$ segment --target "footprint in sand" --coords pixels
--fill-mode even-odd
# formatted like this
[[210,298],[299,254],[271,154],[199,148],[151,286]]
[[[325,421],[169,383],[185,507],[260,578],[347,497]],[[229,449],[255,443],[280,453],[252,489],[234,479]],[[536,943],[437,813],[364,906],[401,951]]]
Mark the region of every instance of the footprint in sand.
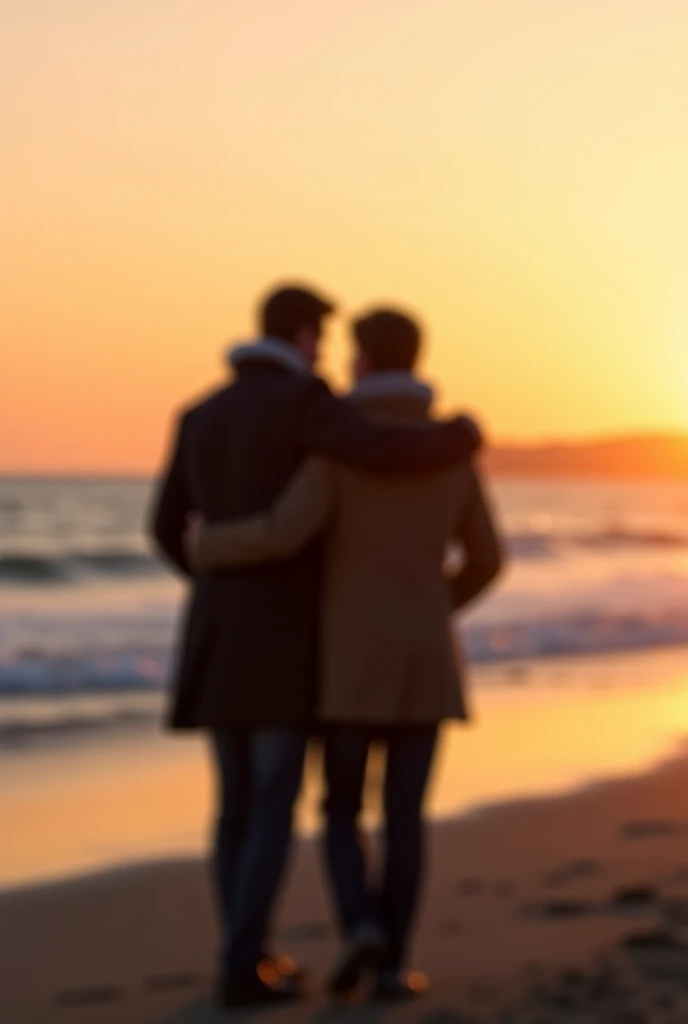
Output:
[[544,875],[544,881],[546,885],[553,888],[562,887],[576,880],[585,879],[601,874],[604,870],[604,865],[600,861],[590,858],[579,858],[563,864],[551,870]]
[[661,893],[651,885],[639,884],[621,887],[613,891],[606,902],[598,902],[586,899],[556,899],[522,905],[521,911],[528,916],[552,920],[569,920],[587,916],[608,914],[619,915],[633,915],[656,912],[662,905]]
[[599,908],[593,901],[582,899],[560,899],[545,901],[541,903],[527,903],[521,905],[520,912],[526,916],[538,918],[545,920],[572,920],[599,913]]
[[120,1000],[127,994],[123,988],[113,985],[70,990],[63,990],[55,995],[54,1004],[60,1007],[86,1007],[112,1003]]
[[607,909],[613,913],[630,913],[635,914],[641,912],[656,911],[661,901],[661,893],[651,885],[642,884],[621,887],[612,893],[608,903]]
[[631,933],[623,937],[620,943],[622,949],[638,971],[657,982],[679,981],[683,987],[688,969],[688,949],[671,930],[658,929],[657,930]]
[[623,937],[620,944],[625,949],[631,951],[656,950],[673,950],[682,948],[678,939],[671,931],[662,929],[650,930],[630,933]]
[[685,833],[685,827],[679,822],[668,819],[649,819],[624,822],[621,827],[621,835],[623,839],[634,840],[657,838],[677,837]]

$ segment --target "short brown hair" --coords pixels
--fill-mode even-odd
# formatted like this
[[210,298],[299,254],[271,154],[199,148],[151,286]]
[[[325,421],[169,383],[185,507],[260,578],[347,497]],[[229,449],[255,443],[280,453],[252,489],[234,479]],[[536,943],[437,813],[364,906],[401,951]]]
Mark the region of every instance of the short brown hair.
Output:
[[266,296],[260,307],[260,317],[261,329],[265,335],[275,337],[292,343],[301,329],[308,327],[319,329],[323,319],[334,312],[335,307],[331,302],[310,289],[297,286],[285,286],[276,289]]
[[392,309],[378,309],[355,321],[353,327],[355,338],[362,352],[367,356],[374,371],[400,370],[408,371],[414,368],[421,346],[422,334],[420,325],[408,316]]

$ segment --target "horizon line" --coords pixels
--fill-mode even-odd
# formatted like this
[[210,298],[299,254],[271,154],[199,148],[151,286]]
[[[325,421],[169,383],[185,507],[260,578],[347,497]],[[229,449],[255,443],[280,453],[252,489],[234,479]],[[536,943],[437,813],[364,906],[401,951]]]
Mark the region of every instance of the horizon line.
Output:
[[[649,443],[688,443],[688,430],[670,430],[626,431],[620,430],[602,434],[596,433],[588,436],[574,437],[563,435],[544,436],[539,439],[502,439],[492,442],[488,441],[485,454],[511,453],[516,451],[530,454],[555,449],[579,450],[604,445]],[[116,468],[96,467],[74,468],[39,467],[35,468],[5,467],[0,466],[0,479],[13,479],[85,478],[94,479],[147,479],[159,475],[163,464],[147,468]]]

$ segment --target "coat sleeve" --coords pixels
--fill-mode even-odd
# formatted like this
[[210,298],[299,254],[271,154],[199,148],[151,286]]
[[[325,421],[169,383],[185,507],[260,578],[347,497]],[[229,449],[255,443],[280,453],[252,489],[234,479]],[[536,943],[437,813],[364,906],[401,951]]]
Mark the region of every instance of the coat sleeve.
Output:
[[450,581],[453,609],[462,609],[477,597],[497,576],[503,568],[504,555],[491,510],[475,467],[470,467],[469,494],[455,525],[454,540],[463,552],[463,566]]
[[298,551],[323,528],[330,512],[333,496],[333,471],[324,460],[313,458],[307,461],[295,475],[271,508],[266,511],[246,518],[204,525],[200,533],[195,552],[196,560],[200,568],[206,569],[253,564],[290,557]]
[[317,379],[311,386],[302,427],[301,442],[305,448],[334,462],[371,473],[403,474],[429,472],[448,468],[468,459],[482,444],[480,430],[471,418],[460,416],[448,422],[406,425],[392,425],[373,422],[358,413],[349,401],[335,397],[323,381]]
[[180,421],[167,466],[160,483],[154,500],[150,525],[150,533],[157,548],[164,558],[185,576],[193,576],[193,571],[185,551],[184,538],[188,516],[194,507],[185,468],[184,455],[185,440],[188,430],[188,417],[183,417]]

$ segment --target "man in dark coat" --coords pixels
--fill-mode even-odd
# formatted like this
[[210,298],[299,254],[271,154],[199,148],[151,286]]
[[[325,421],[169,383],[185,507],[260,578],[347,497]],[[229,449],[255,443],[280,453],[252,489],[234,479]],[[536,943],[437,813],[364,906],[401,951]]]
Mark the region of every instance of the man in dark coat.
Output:
[[236,380],[182,415],[170,462],[154,506],[153,535],[162,552],[193,584],[177,665],[171,721],[173,728],[206,730],[212,737],[221,786],[215,864],[225,935],[220,972],[219,1001],[224,1007],[296,999],[301,990],[287,960],[269,955],[267,943],[270,915],[284,870],[291,831],[292,808],[300,786],[308,732],[315,706],[318,680],[318,636],[321,563],[318,539],[287,560],[264,565],[193,574],[183,543],[189,513],[200,512],[208,523],[247,516],[270,506],[307,455],[313,453],[372,473],[423,472],[449,466],[469,457],[479,444],[478,432],[467,418],[425,428],[374,424],[360,416],[344,401],[334,397],[323,381],[312,375],[324,319],[334,311],[331,304],[307,289],[284,288],[272,293],[261,307],[261,338],[242,359]]

